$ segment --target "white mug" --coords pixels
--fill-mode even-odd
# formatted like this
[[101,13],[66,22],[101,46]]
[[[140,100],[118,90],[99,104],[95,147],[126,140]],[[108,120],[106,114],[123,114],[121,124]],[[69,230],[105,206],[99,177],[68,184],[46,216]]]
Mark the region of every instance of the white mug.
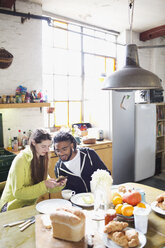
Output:
[[69,190],[70,189],[65,189],[64,191],[63,189],[61,193],[63,198],[67,200],[69,200],[74,194],[75,196],[75,191]]

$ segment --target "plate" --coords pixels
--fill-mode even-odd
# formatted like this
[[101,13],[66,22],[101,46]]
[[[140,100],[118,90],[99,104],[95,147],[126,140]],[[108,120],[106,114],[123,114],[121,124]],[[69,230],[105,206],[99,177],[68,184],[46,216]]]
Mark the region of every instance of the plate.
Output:
[[157,202],[158,201],[155,201],[151,203],[151,206],[152,210],[153,210],[158,213],[160,214],[165,215],[165,210],[161,209],[161,208],[156,206]]
[[56,208],[61,207],[68,207],[72,206],[71,202],[67,201],[69,200],[59,199],[47,199],[49,200],[45,200],[40,202],[36,205],[36,210],[41,213],[48,214],[52,213],[54,212]]
[[[74,204],[82,207],[90,207],[94,206],[94,198],[93,193],[81,193],[77,194],[71,197],[70,201]],[[88,197],[90,200],[91,196],[93,198],[93,202],[91,203],[86,203],[84,200],[85,197],[88,201]]]
[[[107,239],[107,235],[105,232],[103,235],[103,240],[106,247],[111,248],[120,248],[122,247],[118,245],[108,238]],[[139,246],[136,246],[136,248],[141,248],[145,246],[146,242],[146,238],[144,234],[135,229],[138,233],[139,234],[139,238],[140,244]],[[134,228],[125,228],[125,230],[132,229]]]

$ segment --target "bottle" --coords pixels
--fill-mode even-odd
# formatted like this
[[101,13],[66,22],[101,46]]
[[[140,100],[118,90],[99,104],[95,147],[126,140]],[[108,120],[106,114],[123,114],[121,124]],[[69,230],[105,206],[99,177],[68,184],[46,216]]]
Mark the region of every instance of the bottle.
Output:
[[27,147],[25,146],[28,145],[28,138],[25,131],[23,133],[22,140],[22,144],[23,148]]
[[29,144],[29,140],[32,133],[32,130],[30,130],[27,132],[28,142]]
[[13,149],[16,153],[18,150],[18,142],[17,137],[14,137],[13,145]]
[[12,129],[8,128],[8,145],[7,149],[10,150],[12,150],[12,141],[11,134],[11,130]]
[[21,148],[22,146],[22,135],[21,130],[18,130],[18,138],[17,136],[18,142],[18,147]]

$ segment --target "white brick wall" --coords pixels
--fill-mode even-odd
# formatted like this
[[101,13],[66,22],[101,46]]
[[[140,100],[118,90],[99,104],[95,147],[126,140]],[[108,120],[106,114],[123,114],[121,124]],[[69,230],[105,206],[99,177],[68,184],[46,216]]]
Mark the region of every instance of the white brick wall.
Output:
[[[31,19],[27,21],[23,24],[21,24],[21,18],[8,15],[0,14],[0,47],[3,47],[11,53],[12,53],[14,57],[12,65],[6,69],[0,69],[0,95],[7,94],[15,94],[16,86],[22,85],[27,87],[28,91],[34,90],[38,90],[42,89],[42,21],[38,20]],[[12,131],[12,136],[17,136],[18,130],[26,131],[30,129],[34,130],[35,128],[40,127],[44,127],[44,113],[40,113],[40,108],[34,108],[30,109],[26,108],[24,109],[0,109],[0,111],[3,115],[4,144],[5,148],[7,145],[7,129],[10,127]],[[31,4],[27,2],[22,2],[16,1],[16,11],[26,13],[30,12],[32,14],[42,15],[42,10],[40,5],[35,4]]]

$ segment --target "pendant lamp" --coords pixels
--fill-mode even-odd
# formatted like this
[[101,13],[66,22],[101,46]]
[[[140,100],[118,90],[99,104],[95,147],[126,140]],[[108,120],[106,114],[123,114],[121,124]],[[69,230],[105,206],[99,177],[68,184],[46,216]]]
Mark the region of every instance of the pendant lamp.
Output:
[[[158,76],[151,72],[140,67],[139,64],[138,53],[136,44],[128,44],[126,47],[126,55],[125,66],[121,69],[112,73],[110,76],[105,79],[104,83],[103,90],[141,90],[158,89],[162,89],[161,82],[162,81]],[[132,37],[132,34],[133,12],[132,13],[132,19],[130,27],[131,35]],[[131,1],[129,7],[134,7],[134,1]]]

